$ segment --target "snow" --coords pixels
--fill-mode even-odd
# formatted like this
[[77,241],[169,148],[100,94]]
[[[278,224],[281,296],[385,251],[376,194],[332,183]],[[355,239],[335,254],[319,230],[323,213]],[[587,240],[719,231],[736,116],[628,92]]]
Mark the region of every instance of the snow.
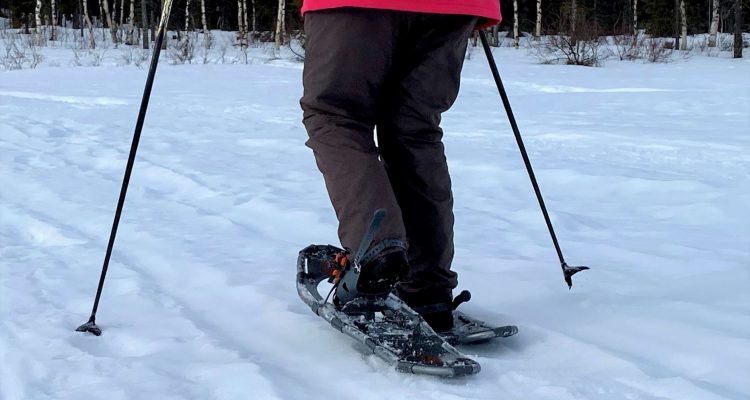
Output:
[[609,61],[604,68],[539,65],[520,51],[501,47],[495,54],[567,261],[593,268],[576,276],[572,292],[564,286],[557,259],[485,61],[477,50],[466,63],[461,94],[454,108],[444,116],[445,139],[456,199],[456,262],[461,287],[475,295],[463,310],[488,320],[519,325],[520,334],[507,340],[462,348],[484,366],[479,376],[449,380],[398,374],[378,359],[359,355],[348,340],[310,312],[298,298],[293,284],[297,251],[310,243],[336,243],[336,223],[300,121],[301,65],[289,60],[228,65],[160,66],[97,321],[105,331],[100,338],[72,331],[89,316],[147,71],[133,67],[54,67],[57,48],[46,51],[52,66],[0,73],[0,340],[0,399],[386,399],[745,399],[750,397],[750,118],[750,62],[723,58],[695,58],[662,65]]

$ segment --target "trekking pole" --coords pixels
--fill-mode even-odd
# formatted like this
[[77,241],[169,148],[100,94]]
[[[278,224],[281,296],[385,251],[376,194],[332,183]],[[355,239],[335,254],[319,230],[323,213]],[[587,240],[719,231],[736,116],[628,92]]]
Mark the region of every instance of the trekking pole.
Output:
[[572,276],[578,272],[589,269],[589,267],[583,266],[569,266],[565,261],[546,207],[529,158],[522,140],[521,135],[514,116],[511,107],[508,97],[501,80],[500,75],[493,57],[485,32],[480,30],[479,35],[495,81],[511,126],[533,187],[543,214],[560,262],[565,281],[570,289],[572,286]]
[[162,13],[150,66],[142,99],[137,120],[128,160],[123,180],[109,240],[103,264],[96,294],[91,314],[88,322],[78,327],[75,331],[84,332],[89,332],[97,336],[101,336],[101,329],[96,325],[95,320],[114,244],[117,231],[123,208],[128,186],[132,171],[141,134],[156,71],[163,41],[166,34],[167,25],[173,0],[164,0]]

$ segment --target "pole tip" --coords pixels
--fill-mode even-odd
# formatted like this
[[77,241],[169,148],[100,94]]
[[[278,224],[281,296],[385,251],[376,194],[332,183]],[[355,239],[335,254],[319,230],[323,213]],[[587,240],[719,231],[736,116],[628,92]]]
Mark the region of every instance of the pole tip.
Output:
[[578,272],[590,269],[589,267],[583,266],[575,266],[573,267],[569,266],[564,262],[562,265],[565,281],[567,283],[569,290],[572,289],[572,276]]
[[91,333],[96,336],[100,336],[102,333],[101,329],[97,326],[93,319],[90,319],[88,322],[76,328],[76,331],[81,332],[87,332]]

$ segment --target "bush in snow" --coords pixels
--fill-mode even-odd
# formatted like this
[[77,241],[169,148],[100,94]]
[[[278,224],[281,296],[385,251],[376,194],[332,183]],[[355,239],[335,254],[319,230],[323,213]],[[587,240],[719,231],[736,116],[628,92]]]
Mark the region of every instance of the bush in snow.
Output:
[[179,64],[192,63],[195,53],[194,41],[191,38],[187,33],[178,40],[173,40],[169,42],[167,55],[171,64]]
[[104,58],[108,49],[100,47],[96,49],[78,49],[80,48],[73,49],[74,55],[73,59],[70,62],[72,66],[92,66],[97,67],[101,65]]
[[657,63],[665,63],[671,61],[671,57],[673,52],[673,42],[669,39],[649,37],[649,38],[645,40],[644,52],[645,58],[648,62]]
[[584,38],[577,38],[571,35],[565,34],[559,34],[542,37],[540,40],[529,42],[529,53],[545,64],[557,64],[562,63],[571,65],[592,66],[598,66],[605,60],[611,56],[611,51],[607,48],[606,43],[602,38],[596,36]]
[[120,48],[120,56],[118,64],[122,66],[131,65],[131,64],[137,67],[141,67],[145,62],[149,60],[151,54],[149,50],[143,49],[136,46],[124,46]]
[[14,70],[28,68],[36,68],[44,59],[40,51],[35,35],[24,35],[13,33],[3,35],[4,50],[0,58],[0,65],[3,69],[10,70]]
[[562,63],[571,65],[592,66],[598,66],[612,55],[606,41],[599,33],[599,27],[595,22],[586,17],[582,10],[576,18],[566,15],[560,18],[557,34],[545,36],[537,40],[530,41],[528,45],[529,53],[545,64],[557,64]]

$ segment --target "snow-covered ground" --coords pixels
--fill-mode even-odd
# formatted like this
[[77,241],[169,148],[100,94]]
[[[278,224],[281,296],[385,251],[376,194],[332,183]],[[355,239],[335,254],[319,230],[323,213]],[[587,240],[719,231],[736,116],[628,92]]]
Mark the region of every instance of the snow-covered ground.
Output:
[[487,320],[518,324],[521,332],[511,339],[462,349],[484,365],[480,375],[456,381],[397,374],[376,358],[359,356],[347,339],[311,313],[298,298],[293,283],[297,251],[310,243],[336,243],[336,222],[300,122],[301,64],[278,61],[258,64],[162,66],[159,72],[97,321],[105,330],[101,338],[72,331],[88,317],[110,228],[146,73],[137,67],[47,68],[0,72],[0,400],[93,399],[612,399],[739,400],[750,396],[750,61],[699,57],[667,64],[609,62],[604,69],[537,65],[520,51],[502,48],[495,53],[567,260],[593,269],[576,276],[572,292],[565,287],[550,240],[485,61],[477,50],[466,64],[460,99],[443,120],[456,201],[456,269],[460,274],[460,288],[471,289],[475,297],[463,309]]

